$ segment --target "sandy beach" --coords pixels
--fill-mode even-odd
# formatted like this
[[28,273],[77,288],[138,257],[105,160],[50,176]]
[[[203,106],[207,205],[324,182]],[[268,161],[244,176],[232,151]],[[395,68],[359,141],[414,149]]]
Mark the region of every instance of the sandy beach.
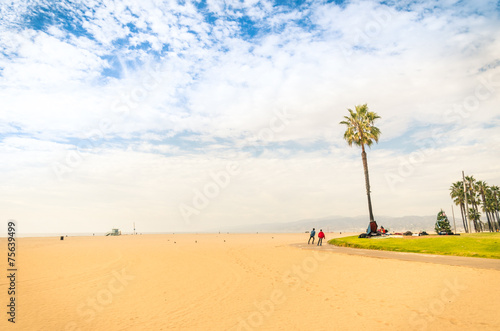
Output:
[[[498,286],[500,271],[465,267],[348,255],[319,250],[305,250],[290,245],[307,241],[308,234],[171,234],[110,237],[69,237],[62,241],[57,238],[18,238],[18,262],[16,304],[17,312],[15,325],[7,321],[8,280],[4,275],[0,283],[0,297],[3,309],[0,329],[35,330],[318,330],[500,330],[500,290]],[[2,237],[0,244],[6,256],[6,239]],[[7,268],[5,256],[1,265],[5,273]],[[327,233],[328,240],[336,235]]]

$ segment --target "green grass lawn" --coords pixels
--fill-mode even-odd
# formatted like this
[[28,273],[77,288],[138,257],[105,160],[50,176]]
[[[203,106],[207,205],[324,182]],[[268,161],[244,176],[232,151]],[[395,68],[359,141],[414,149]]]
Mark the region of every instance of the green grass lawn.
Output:
[[459,236],[441,236],[435,235],[415,237],[410,236],[401,238],[391,238],[381,239],[365,238],[361,239],[356,236],[347,237],[329,240],[328,243],[338,246],[379,250],[420,253],[474,257],[491,258],[500,259],[500,233],[478,233],[476,234],[462,234]]

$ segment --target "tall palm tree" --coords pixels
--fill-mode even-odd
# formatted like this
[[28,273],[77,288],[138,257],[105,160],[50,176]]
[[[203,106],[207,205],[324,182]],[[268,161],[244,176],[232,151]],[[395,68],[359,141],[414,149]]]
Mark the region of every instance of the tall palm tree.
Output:
[[486,192],[488,191],[489,187],[486,182],[482,181],[477,181],[476,184],[476,189],[482,199],[483,205],[483,210],[486,215],[487,219],[488,229],[491,232],[495,231],[494,230],[490,218],[489,209],[487,205],[486,196]]
[[491,193],[493,196],[493,200],[492,202],[495,216],[496,216],[497,223],[500,228],[500,214],[499,216],[500,208],[500,188],[497,186],[491,186]]
[[369,174],[368,169],[367,158],[365,150],[365,145],[369,147],[375,142],[377,142],[381,133],[379,129],[374,126],[374,120],[381,118],[374,112],[369,112],[367,104],[355,106],[355,111],[348,109],[350,116],[344,116],[344,120],[339,123],[347,126],[346,130],[344,134],[344,138],[351,147],[354,144],[361,147],[362,151],[361,155],[364,169],[365,183],[369,210],[370,222],[374,222],[374,218],[372,208],[370,192]]
[[[467,201],[471,204],[472,208],[469,209],[469,216],[471,220],[472,220],[474,224],[474,228],[476,232],[482,232],[482,223],[480,220],[480,214],[477,207],[478,201],[478,192],[477,183],[476,179],[472,176],[465,176],[466,187]],[[475,216],[478,215],[478,216],[473,218],[470,213],[470,209],[474,210]]]
[[498,223],[497,225],[495,211],[496,213],[496,207],[494,195],[492,189],[492,187],[488,187],[488,188],[485,192],[485,202],[486,200],[485,207],[486,211],[489,215],[489,218],[491,221],[492,230],[495,231],[499,230]]
[[460,206],[460,208],[464,229],[464,230],[467,234],[469,231],[468,226],[468,222],[466,217],[465,198],[463,187],[463,183],[462,181],[458,181],[458,182],[452,184],[450,188],[450,195],[455,205]]

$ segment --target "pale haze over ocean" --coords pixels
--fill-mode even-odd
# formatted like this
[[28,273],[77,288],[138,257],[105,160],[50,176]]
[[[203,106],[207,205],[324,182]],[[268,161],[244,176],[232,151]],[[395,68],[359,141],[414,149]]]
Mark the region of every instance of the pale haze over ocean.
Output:
[[[442,207],[451,219],[449,188],[464,172],[491,185],[500,185],[500,7],[497,1],[185,1],[139,1],[132,0],[82,3],[34,1],[29,3],[4,1],[0,5],[0,205],[4,224],[9,218],[18,221],[18,234],[104,233],[115,227],[131,232],[134,221],[139,232],[180,232],[319,219],[337,215],[341,218],[364,216],[369,223],[360,147],[349,147],[342,137],[346,127],[339,125],[348,109],[367,102],[369,109],[382,117],[375,123],[381,130],[380,142],[367,151],[374,216],[379,217],[434,217]],[[454,208],[457,225],[461,222],[459,208]],[[0,235],[5,235],[7,226],[1,226]]]

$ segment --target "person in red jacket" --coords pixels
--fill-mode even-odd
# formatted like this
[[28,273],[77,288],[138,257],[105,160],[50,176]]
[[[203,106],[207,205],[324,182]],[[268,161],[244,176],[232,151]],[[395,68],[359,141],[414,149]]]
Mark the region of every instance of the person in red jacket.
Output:
[[318,241],[317,245],[322,246],[322,241],[324,237],[325,239],[325,234],[323,232],[321,228],[320,231],[318,234]]

